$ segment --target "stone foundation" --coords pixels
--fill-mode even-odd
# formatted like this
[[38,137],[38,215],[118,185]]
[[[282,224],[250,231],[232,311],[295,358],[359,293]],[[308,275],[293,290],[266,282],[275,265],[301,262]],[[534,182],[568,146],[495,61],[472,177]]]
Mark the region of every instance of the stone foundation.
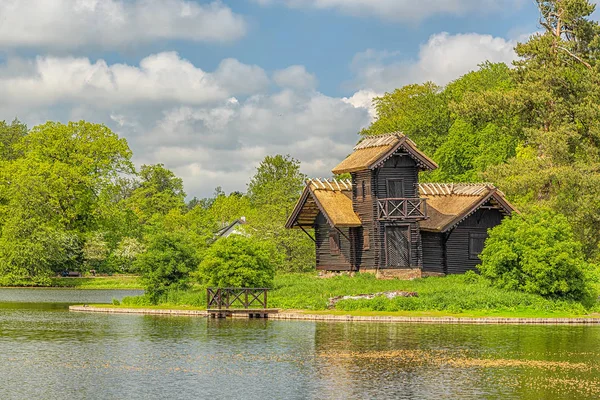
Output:
[[354,271],[326,271],[320,270],[322,271],[318,271],[318,277],[321,278],[330,278],[338,276],[348,276],[352,277],[356,274],[355,273]]
[[373,269],[366,269],[360,270],[360,273],[370,273],[375,275],[377,279],[390,279],[411,280],[423,277],[422,276],[422,270],[419,268],[406,268],[402,269],[381,269],[377,270]]
[[426,271],[422,272],[422,277],[443,277],[447,275],[443,273],[433,272],[424,272]]

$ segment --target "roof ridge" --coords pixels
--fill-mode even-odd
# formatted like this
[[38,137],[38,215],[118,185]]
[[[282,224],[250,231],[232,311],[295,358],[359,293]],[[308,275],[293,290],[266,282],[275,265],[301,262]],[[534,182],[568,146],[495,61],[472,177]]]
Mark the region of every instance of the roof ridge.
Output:
[[418,187],[420,192],[425,195],[443,195],[441,196],[450,195],[477,196],[483,195],[482,194],[487,191],[499,191],[492,183],[486,182],[465,182],[449,183],[427,182],[418,183]]
[[385,146],[395,143],[400,140],[407,137],[403,133],[398,131],[390,133],[366,136],[361,140],[354,146],[353,150],[357,150],[374,147]]
[[321,178],[307,178],[305,182],[305,186],[313,186],[313,190],[341,191],[348,191],[352,189],[352,181],[349,179],[322,178]]

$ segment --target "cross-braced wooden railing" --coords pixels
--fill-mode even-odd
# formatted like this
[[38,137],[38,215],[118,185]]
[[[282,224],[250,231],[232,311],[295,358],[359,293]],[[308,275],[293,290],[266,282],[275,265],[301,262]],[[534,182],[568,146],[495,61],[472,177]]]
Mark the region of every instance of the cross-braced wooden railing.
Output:
[[267,293],[269,289],[265,288],[209,288],[207,290],[207,309],[228,309],[233,307],[231,306],[238,306],[242,308],[249,309],[250,307],[266,309],[267,307]]
[[377,200],[378,206],[378,219],[382,220],[389,219],[427,219],[427,199],[423,198],[386,198]]

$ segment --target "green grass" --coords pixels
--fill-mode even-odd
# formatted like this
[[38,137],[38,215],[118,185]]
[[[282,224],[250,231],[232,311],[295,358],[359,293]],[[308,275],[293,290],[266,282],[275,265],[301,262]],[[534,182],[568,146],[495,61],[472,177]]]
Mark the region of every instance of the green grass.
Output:
[[67,278],[51,278],[51,287],[58,287],[82,289],[142,289],[143,287],[138,276],[113,275],[115,276],[97,277]]
[[[323,279],[312,274],[281,274],[276,277],[273,290],[269,294],[269,307],[308,312],[337,313],[356,315],[466,316],[529,317],[571,317],[587,315],[600,311],[597,304],[585,306],[576,301],[547,299],[540,296],[495,288],[488,285],[486,281],[478,276],[458,275],[418,279],[410,281],[396,280],[377,280],[374,276],[367,274],[360,274],[354,277],[345,276]],[[165,307],[186,305],[201,308],[206,306],[206,290],[200,286],[187,291],[170,291],[161,298],[159,305]],[[335,296],[373,293],[395,290],[418,292],[418,297],[398,297],[394,299],[379,297],[369,300],[346,300],[338,302],[335,310],[327,310],[328,299]],[[145,296],[124,298],[123,306],[152,306]]]

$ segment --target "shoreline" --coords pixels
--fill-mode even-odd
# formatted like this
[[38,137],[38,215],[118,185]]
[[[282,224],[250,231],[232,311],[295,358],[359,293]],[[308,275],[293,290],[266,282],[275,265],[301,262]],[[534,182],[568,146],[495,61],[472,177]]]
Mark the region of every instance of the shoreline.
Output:
[[[581,317],[573,318],[535,318],[503,317],[419,317],[397,316],[365,316],[318,314],[308,314],[284,311],[279,313],[269,314],[268,320],[285,320],[290,321],[294,320],[330,322],[367,322],[390,323],[425,324],[460,324],[481,325],[485,324],[496,325],[600,325],[600,318]],[[141,308],[94,307],[76,305],[69,307],[69,311],[94,313],[117,314],[162,315],[208,317],[207,310],[188,310]]]

